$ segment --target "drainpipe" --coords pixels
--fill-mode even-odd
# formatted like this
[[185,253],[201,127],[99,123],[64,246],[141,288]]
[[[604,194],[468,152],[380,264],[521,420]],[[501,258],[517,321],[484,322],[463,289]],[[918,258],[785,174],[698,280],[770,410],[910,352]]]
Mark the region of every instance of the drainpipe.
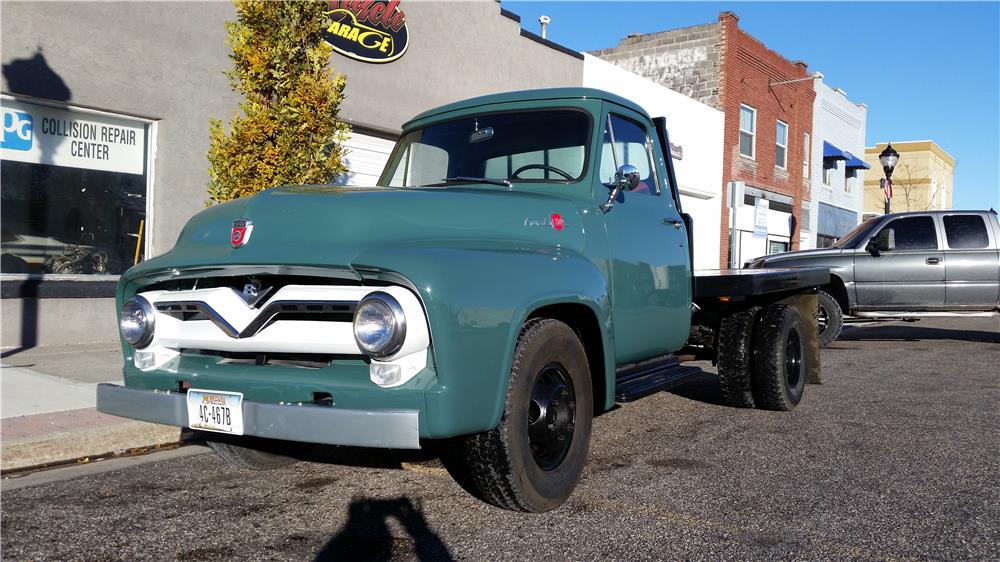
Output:
[[539,19],[541,30],[540,34],[542,38],[547,38],[547,30],[548,26],[551,21],[550,17],[546,15],[541,15]]

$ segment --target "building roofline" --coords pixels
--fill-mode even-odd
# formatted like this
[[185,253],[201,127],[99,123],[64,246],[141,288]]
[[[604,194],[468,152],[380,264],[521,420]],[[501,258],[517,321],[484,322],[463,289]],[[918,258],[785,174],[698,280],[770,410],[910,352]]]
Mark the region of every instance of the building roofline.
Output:
[[[953,166],[956,159],[933,140],[927,139],[925,140],[903,141],[894,141],[890,142],[898,149],[900,147],[910,150],[929,150]],[[879,142],[872,146],[865,146],[865,153],[873,152],[891,143],[889,142]]]

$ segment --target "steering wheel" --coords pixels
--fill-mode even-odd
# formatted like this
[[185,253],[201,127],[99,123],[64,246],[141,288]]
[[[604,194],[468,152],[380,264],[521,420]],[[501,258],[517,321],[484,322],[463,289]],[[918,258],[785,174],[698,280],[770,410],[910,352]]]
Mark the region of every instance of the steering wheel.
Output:
[[567,180],[572,181],[574,178],[566,172],[558,168],[543,164],[529,164],[519,168],[512,173],[511,177],[516,178],[524,171],[532,169],[540,169],[554,172],[562,176]]

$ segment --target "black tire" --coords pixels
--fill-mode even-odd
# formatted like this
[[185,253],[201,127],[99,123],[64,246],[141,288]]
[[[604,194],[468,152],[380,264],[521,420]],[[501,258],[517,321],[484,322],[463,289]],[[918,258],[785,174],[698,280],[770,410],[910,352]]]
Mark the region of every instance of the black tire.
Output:
[[803,394],[807,369],[804,330],[798,310],[791,306],[776,304],[764,308],[759,315],[753,331],[753,348],[751,370],[754,402],[759,409],[786,411],[793,409],[800,401]]
[[837,340],[841,332],[843,325],[843,313],[839,303],[832,295],[820,290],[817,295],[818,305],[819,345],[825,347]]
[[743,408],[753,408],[755,404],[752,391],[751,374],[752,330],[760,307],[754,307],[748,310],[729,315],[723,318],[719,328],[717,348],[717,362],[722,398],[727,405]]
[[[538,513],[556,508],[568,498],[578,482],[587,458],[593,412],[593,396],[590,371],[584,349],[576,333],[564,323],[549,319],[536,319],[525,324],[516,344],[504,412],[499,427],[464,438],[461,453],[462,472],[468,477],[466,483],[480,499],[504,509]],[[546,418],[552,423],[542,423]]]
[[[222,459],[240,468],[256,470],[271,470],[287,467],[300,461],[281,452],[291,452],[293,446],[285,442],[249,437],[231,436],[206,432],[200,432],[202,437],[210,448]],[[313,446],[306,444],[301,444],[301,451],[309,450]]]

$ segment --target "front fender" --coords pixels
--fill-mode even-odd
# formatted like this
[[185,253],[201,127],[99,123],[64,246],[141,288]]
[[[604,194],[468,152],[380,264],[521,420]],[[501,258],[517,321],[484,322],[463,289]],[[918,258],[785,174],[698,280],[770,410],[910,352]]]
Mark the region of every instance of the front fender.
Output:
[[554,304],[581,304],[590,309],[598,320],[605,360],[605,384],[614,389],[613,341],[610,325],[609,295],[605,278],[595,265],[577,252],[563,248],[483,248],[395,246],[367,250],[358,256],[352,266],[368,279],[406,284],[417,293],[426,310],[439,385],[426,393],[427,427],[432,437],[447,437],[485,431],[498,425],[503,412],[515,344],[522,324],[535,309]]

